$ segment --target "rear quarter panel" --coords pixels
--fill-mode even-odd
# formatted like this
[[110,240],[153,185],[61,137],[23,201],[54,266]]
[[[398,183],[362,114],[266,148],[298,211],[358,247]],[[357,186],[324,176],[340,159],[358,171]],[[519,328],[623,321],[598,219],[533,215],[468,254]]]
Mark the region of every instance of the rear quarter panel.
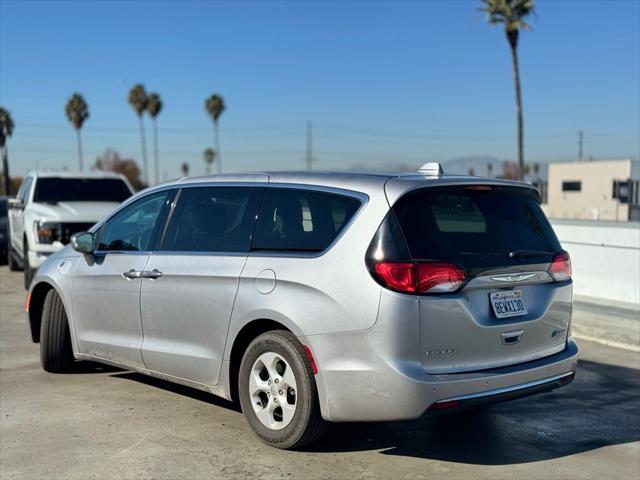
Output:
[[[356,331],[371,328],[376,322],[381,287],[372,279],[365,264],[365,255],[371,239],[389,209],[383,189],[376,194],[369,194],[368,198],[348,227],[328,250],[317,255],[263,253],[250,253],[240,279],[239,287],[233,311],[224,358],[229,358],[234,339],[242,328],[252,320],[267,319],[279,322],[298,336]],[[264,287],[264,281],[257,278],[270,270],[275,278],[272,289]]]

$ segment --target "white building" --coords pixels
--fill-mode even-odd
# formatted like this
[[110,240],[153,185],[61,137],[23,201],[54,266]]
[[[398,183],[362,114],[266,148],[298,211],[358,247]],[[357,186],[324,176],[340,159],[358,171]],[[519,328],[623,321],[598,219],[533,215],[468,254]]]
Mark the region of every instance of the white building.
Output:
[[640,200],[639,195],[640,161],[626,160],[608,160],[550,163],[548,173],[548,202],[545,209],[549,218],[562,219],[611,220],[616,221],[640,220]]

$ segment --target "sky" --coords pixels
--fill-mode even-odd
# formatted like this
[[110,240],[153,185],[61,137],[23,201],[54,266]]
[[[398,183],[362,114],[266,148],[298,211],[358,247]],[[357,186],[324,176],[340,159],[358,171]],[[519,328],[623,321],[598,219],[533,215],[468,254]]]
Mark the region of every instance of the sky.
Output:
[[[306,122],[312,121],[314,169],[373,169],[408,168],[430,161],[453,162],[462,158],[516,159],[516,130],[511,59],[503,30],[487,25],[476,1],[454,0],[397,1],[163,2],[40,2],[0,0],[0,105],[12,112],[16,131],[7,146],[13,174],[22,174],[33,168],[77,168],[76,134],[64,116],[64,105],[71,93],[80,92],[89,104],[90,116],[82,130],[85,164],[90,164],[109,147],[140,163],[141,151],[137,119],[126,100],[128,89],[138,81],[161,95],[165,106],[158,119],[162,178],[178,177],[181,162],[189,162],[192,174],[204,173],[203,150],[213,144],[212,124],[204,109],[204,99],[213,92],[222,94],[228,107],[220,119],[221,158],[224,172],[305,168]],[[578,131],[584,131],[584,155],[599,158],[640,158],[640,0],[545,0],[536,2],[537,14],[530,21],[532,29],[521,34],[519,47],[525,123],[525,158],[527,162],[567,161],[576,159]],[[151,123],[145,119],[148,148],[151,152]]]

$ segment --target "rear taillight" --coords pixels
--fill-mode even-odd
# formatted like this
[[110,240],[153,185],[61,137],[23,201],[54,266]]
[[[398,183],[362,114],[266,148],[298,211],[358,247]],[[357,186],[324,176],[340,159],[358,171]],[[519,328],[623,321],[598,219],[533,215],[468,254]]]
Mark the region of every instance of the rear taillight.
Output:
[[455,291],[462,286],[465,280],[465,274],[463,270],[455,265],[446,263],[422,263],[416,264],[418,273],[418,291],[421,293],[442,293]]
[[410,293],[416,292],[416,273],[415,264],[411,263],[382,262],[376,264],[374,268],[377,275],[384,285],[391,289],[403,292]]
[[463,284],[466,278],[464,271],[456,265],[445,263],[427,262],[423,263],[405,262],[381,262],[374,265],[375,274],[382,285],[393,290],[405,293],[449,293],[458,290]]
[[572,273],[571,261],[569,253],[565,251],[561,251],[555,255],[549,268],[549,273],[555,281],[563,281],[571,279]]

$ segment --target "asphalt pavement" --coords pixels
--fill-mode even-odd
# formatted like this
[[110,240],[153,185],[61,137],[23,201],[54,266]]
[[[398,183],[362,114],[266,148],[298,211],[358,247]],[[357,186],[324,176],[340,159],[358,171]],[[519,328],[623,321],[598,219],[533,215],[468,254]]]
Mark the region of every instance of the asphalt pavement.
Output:
[[328,435],[319,443],[300,451],[284,452],[263,445],[251,433],[238,407],[206,393],[133,373],[86,363],[75,374],[46,374],[39,366],[39,346],[31,343],[23,310],[25,296],[21,275],[0,266],[0,479],[64,478],[69,479],[153,478],[218,479],[444,479],[448,478],[499,479],[640,479],[640,352],[583,341],[578,374],[573,384],[555,391],[462,414],[407,422],[333,425]]

